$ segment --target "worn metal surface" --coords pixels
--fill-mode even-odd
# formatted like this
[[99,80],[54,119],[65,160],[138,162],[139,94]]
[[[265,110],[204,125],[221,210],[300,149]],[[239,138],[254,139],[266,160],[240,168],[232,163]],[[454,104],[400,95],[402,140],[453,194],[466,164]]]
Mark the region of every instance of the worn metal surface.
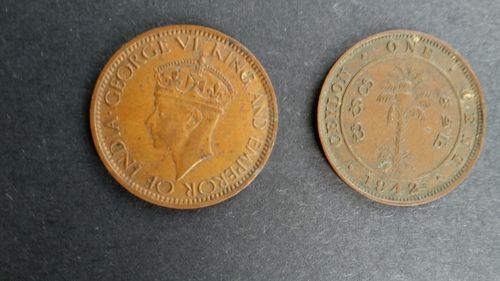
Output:
[[255,57],[237,41],[215,30],[206,27],[190,25],[173,25],[150,30],[136,37],[117,51],[103,69],[95,87],[90,114],[92,133],[97,150],[102,160],[114,178],[133,194],[149,202],[172,208],[189,209],[211,206],[235,195],[251,182],[262,169],[270,155],[277,131],[277,107],[275,94],[267,74]]
[[325,79],[318,105],[318,127],[322,145],[328,160],[339,176],[355,190],[375,201],[391,205],[406,206],[420,205],[438,199],[452,191],[466,176],[477,160],[484,139],[486,123],[486,114],[483,95],[478,79],[468,64],[451,46],[430,35],[410,30],[394,30],[373,35],[359,42],[345,53],[334,65]]

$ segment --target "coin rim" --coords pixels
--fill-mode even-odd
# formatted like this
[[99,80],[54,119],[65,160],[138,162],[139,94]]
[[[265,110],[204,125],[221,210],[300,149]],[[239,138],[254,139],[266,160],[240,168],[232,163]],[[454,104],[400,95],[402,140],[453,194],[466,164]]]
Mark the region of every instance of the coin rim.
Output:
[[[173,25],[161,26],[146,31],[129,40],[118,49],[108,60],[102,69],[96,82],[93,90],[90,108],[90,126],[93,142],[100,159],[108,171],[117,182],[129,192],[135,196],[147,202],[163,207],[182,210],[196,209],[208,207],[221,203],[237,195],[249,185],[257,176],[263,170],[269,159],[276,141],[278,126],[278,117],[279,115],[276,94],[268,74],[256,56],[238,41],[230,36],[212,28],[193,24],[175,24]],[[268,150],[263,156],[260,164],[255,170],[244,182],[237,187],[223,195],[211,200],[203,201],[197,203],[177,204],[156,200],[145,195],[131,187],[121,176],[116,173],[106,157],[101,144],[98,140],[97,131],[96,117],[95,112],[99,86],[102,82],[108,70],[115,60],[132,45],[144,38],[150,35],[177,29],[181,30],[185,29],[189,30],[205,32],[215,35],[227,40],[227,45],[232,45],[243,53],[248,56],[249,61],[255,64],[256,68],[260,71],[263,79],[259,79],[263,84],[265,89],[267,84],[268,90],[265,94],[271,97],[271,104],[269,106],[274,115],[273,118],[269,118],[270,124],[273,128],[270,136],[266,133],[266,143],[269,138]]]
[[[376,33],[362,39],[356,43],[341,55],[330,69],[324,80],[318,100],[318,104],[316,109],[317,113],[317,124],[318,128],[317,132],[319,136],[323,151],[330,165],[336,174],[352,189],[373,201],[387,205],[393,206],[408,207],[421,205],[429,203],[439,199],[445,196],[458,187],[470,173],[477,162],[485,142],[487,116],[487,112],[484,94],[479,79],[466,59],[455,49],[447,42],[432,35],[419,31],[400,29],[396,29]],[[478,126],[481,130],[479,144],[476,151],[468,158],[469,164],[460,176],[455,179],[445,190],[436,194],[420,200],[406,201],[399,201],[383,199],[366,192],[360,188],[354,183],[349,180],[336,166],[331,156],[327,152],[328,146],[327,141],[322,134],[321,125],[321,101],[325,99],[328,86],[328,79],[336,70],[341,64],[353,51],[372,40],[381,37],[398,34],[401,33],[412,35],[417,35],[436,42],[441,45],[458,58],[469,72],[472,82],[476,83],[481,108],[482,120],[482,126]]]

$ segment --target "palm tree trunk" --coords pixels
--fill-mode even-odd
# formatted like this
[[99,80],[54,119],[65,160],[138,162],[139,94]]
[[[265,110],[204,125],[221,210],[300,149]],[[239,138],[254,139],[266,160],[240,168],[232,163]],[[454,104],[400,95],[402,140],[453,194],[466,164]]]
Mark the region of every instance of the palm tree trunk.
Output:
[[395,142],[394,153],[393,164],[396,170],[400,169],[400,159],[401,139],[402,125],[403,119],[402,121],[401,106],[399,96],[396,95],[396,123]]

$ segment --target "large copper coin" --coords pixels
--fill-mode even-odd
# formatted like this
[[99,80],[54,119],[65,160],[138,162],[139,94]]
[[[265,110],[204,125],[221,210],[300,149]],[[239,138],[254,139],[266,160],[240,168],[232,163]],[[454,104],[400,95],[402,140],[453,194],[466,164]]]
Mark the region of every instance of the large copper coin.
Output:
[[131,193],[149,202],[163,206],[182,209],[206,207],[223,201],[237,194],[254,179],[266,163],[275,140],[277,128],[277,106],[274,91],[265,70],[253,55],[237,41],[213,29],[190,25],[175,25],[154,29],[138,36],[126,44],[114,54],[102,71],[95,87],[91,108],[91,129],[98,154],[113,177]]
[[357,43],[342,56],[331,69],[322,88],[318,106],[318,124],[319,134],[324,151],[331,165],[339,176],[351,187],[365,196],[380,203],[403,206],[419,205],[438,199],[451,191],[463,180],[478,158],[484,136],[485,124],[485,112],[483,96],[478,80],[468,64],[455,50],[441,40],[424,33],[404,30],[396,30],[376,34]]

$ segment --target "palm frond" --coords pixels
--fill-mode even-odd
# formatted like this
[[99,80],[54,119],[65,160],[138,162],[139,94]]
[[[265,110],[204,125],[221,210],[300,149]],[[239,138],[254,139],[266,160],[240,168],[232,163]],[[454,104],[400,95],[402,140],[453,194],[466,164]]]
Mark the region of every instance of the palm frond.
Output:
[[378,102],[389,103],[393,101],[394,99],[394,93],[390,92],[381,92],[377,97],[376,101]]

